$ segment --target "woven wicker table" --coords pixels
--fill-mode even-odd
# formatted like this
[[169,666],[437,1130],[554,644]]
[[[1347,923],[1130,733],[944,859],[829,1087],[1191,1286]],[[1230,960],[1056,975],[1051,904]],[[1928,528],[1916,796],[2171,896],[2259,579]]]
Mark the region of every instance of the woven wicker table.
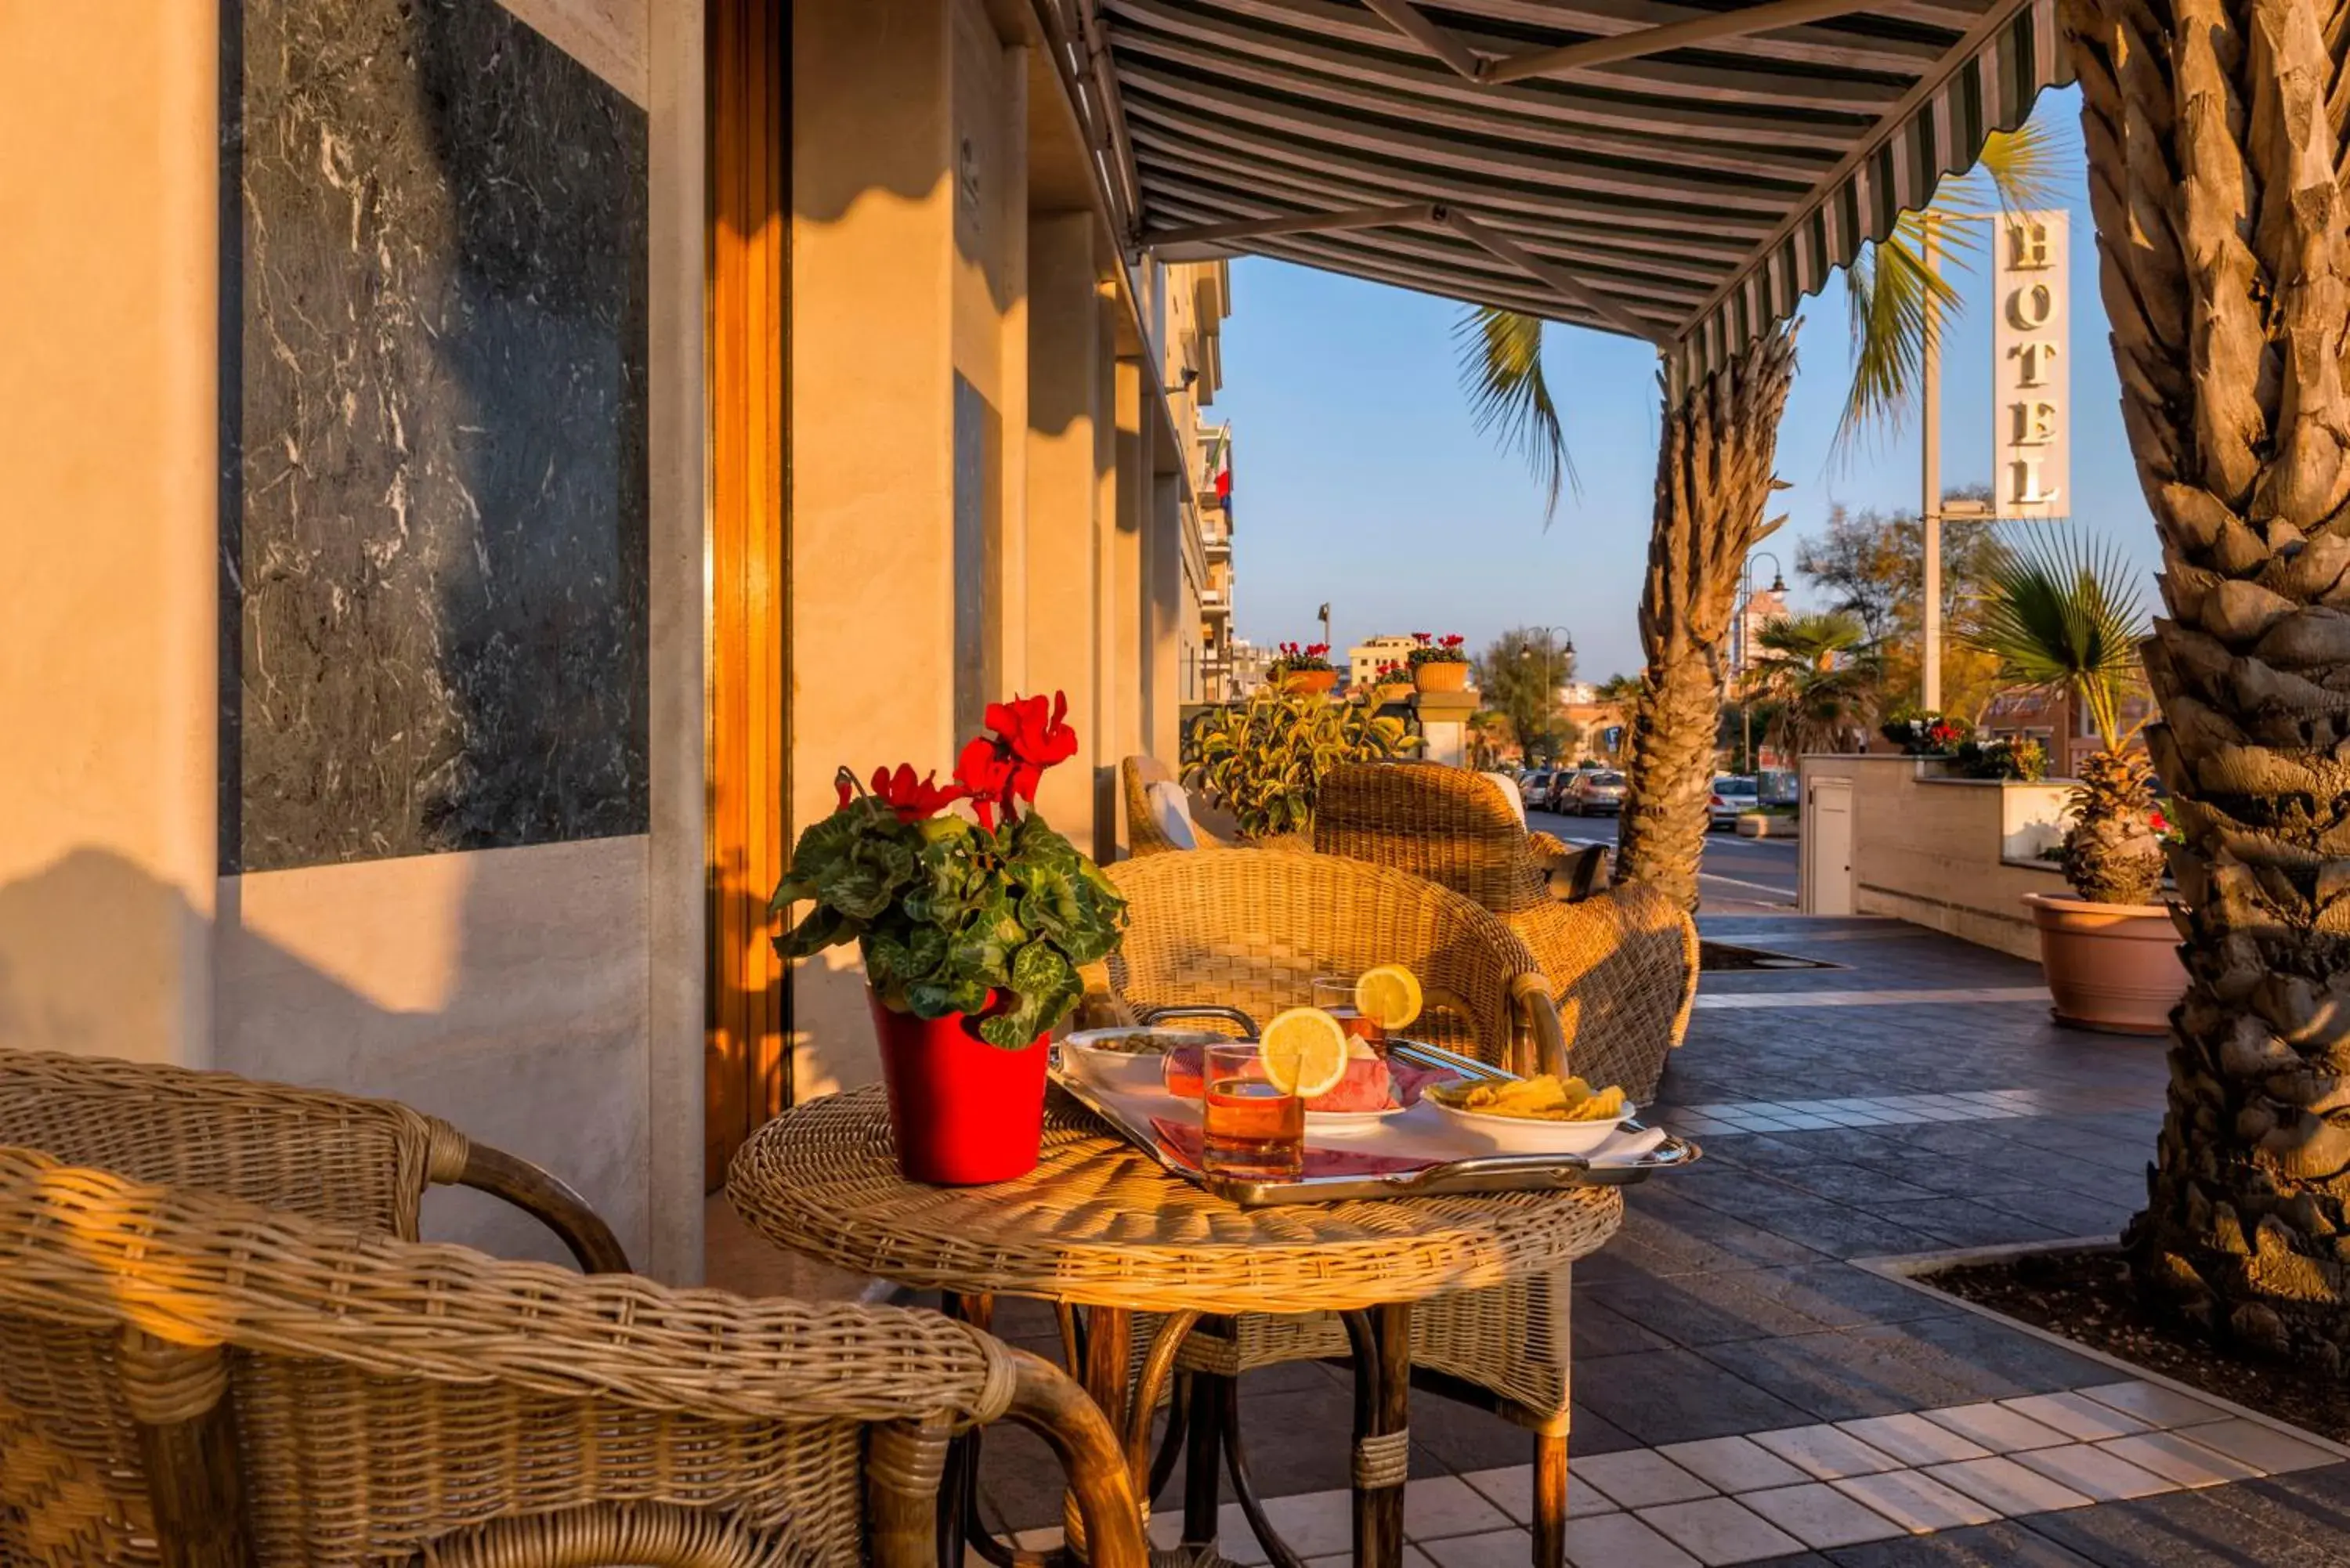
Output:
[[[1347,1328],[1356,1374],[1355,1555],[1358,1568],[1398,1568],[1403,1552],[1402,1499],[1407,1467],[1411,1303],[1444,1291],[1496,1284],[1558,1266],[1597,1247],[1621,1221],[1620,1192],[1609,1187],[1243,1210],[1168,1174],[1070,1100],[1054,1094],[1039,1168],[1021,1179],[981,1188],[936,1188],[906,1181],[896,1169],[883,1092],[871,1087],[814,1102],[769,1123],[739,1152],[727,1179],[728,1198],[745,1220],[776,1243],[848,1269],[946,1293],[980,1315],[996,1293],[1055,1302],[1088,1390],[1126,1437],[1140,1494],[1149,1497],[1154,1469],[1147,1456],[1152,1413],[1187,1334],[1203,1315],[1340,1313]],[[1219,1437],[1231,1441],[1237,1402],[1224,1387],[1218,1400],[1225,1418],[1191,1421],[1183,1555],[1213,1558]],[[1236,1491],[1274,1564],[1297,1562],[1264,1524],[1242,1465],[1232,1465]],[[1133,1314],[1163,1314],[1136,1369]],[[1081,1352],[1067,1324],[1077,1307],[1087,1309]]]

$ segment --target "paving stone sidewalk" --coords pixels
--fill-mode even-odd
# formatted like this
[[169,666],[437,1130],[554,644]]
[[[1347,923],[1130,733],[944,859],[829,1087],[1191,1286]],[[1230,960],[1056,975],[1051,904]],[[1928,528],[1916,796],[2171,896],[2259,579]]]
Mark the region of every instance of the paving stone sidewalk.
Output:
[[[1725,915],[1700,920],[1708,938],[1828,960],[1841,968],[1708,974],[1689,1040],[1667,1075],[1658,1113],[1705,1145],[1700,1166],[1630,1189],[1621,1234],[1575,1270],[1572,1562],[1579,1568],[1669,1568],[1736,1563],[1863,1568],[1911,1564],[2350,1565],[2350,1468],[2336,1454],[2188,1399],[1856,1265],[1853,1260],[2116,1232],[2139,1203],[2165,1085],[2159,1044],[2062,1030],[2050,1023],[2035,966],[1890,921]],[[1516,1568],[1527,1561],[1528,1438],[1492,1417],[1425,1396],[1411,1409],[1410,1568]],[[1345,1369],[1305,1365],[1267,1370],[1243,1384],[1243,1426],[1274,1518],[1308,1559],[1347,1552],[1346,1449],[1352,1398]],[[1044,1541],[1059,1517],[1049,1459],[1018,1436],[990,1439],[983,1490],[1009,1524]],[[1000,1326],[1037,1349],[1054,1348],[1048,1318],[1010,1309]],[[1258,1554],[1229,1506],[1222,1545],[1244,1563]]]

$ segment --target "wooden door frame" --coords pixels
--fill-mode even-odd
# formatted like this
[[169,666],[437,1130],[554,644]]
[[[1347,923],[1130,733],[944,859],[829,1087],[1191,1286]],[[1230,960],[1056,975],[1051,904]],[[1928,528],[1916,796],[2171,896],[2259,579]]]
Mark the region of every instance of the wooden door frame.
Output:
[[708,409],[710,423],[710,599],[705,647],[707,830],[706,1079],[705,1187],[714,1190],[747,1133],[792,1102],[788,990],[765,908],[788,851],[789,558],[788,504],[789,119],[787,0],[708,0]]

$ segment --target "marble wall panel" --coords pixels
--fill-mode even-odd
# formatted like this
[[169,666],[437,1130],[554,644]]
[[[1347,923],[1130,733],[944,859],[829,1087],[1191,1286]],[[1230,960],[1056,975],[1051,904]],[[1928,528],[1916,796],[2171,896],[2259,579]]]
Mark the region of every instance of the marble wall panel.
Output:
[[638,105],[536,30],[486,0],[233,0],[224,7],[224,188],[237,203],[224,214],[223,870],[234,872],[643,833],[647,826],[646,116]]

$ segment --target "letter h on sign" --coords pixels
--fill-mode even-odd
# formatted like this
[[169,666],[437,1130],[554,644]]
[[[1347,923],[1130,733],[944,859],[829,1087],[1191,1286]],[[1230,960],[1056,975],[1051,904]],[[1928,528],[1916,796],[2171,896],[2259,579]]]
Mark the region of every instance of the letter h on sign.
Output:
[[1994,296],[1997,302],[1993,347],[1995,515],[2011,518],[2042,518],[2069,514],[2069,415],[2066,366],[2069,328],[2067,213],[2057,211],[2002,213],[1992,220],[2002,231],[1994,251]]

